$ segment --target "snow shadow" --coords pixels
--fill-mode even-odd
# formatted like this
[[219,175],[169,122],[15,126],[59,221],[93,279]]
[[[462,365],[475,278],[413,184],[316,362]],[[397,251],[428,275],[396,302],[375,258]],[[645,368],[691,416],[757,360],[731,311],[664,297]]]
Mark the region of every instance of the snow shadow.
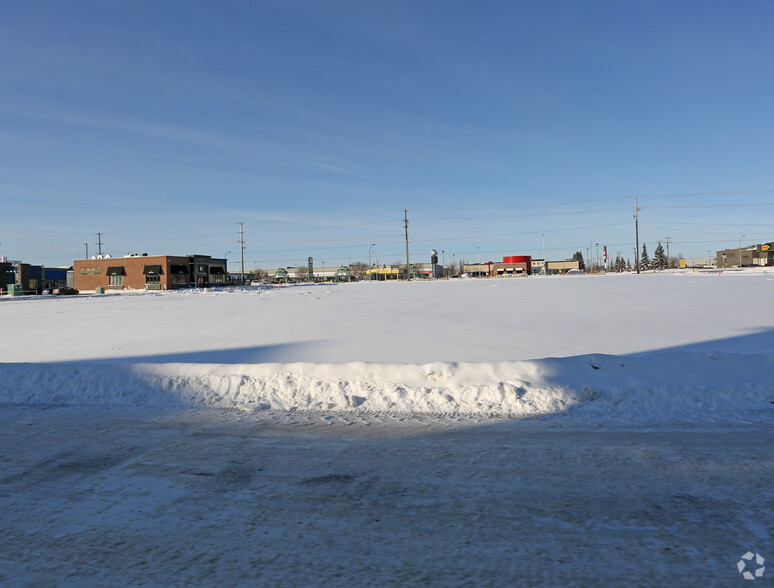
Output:
[[62,363],[75,364],[82,363],[97,364],[101,363],[122,364],[151,363],[161,364],[176,363],[203,364],[234,364],[285,363],[303,361],[301,355],[306,355],[319,344],[314,341],[300,342],[222,349],[215,349],[185,352],[176,352],[172,353],[100,358],[94,359],[71,360],[49,363]]
[[628,357],[639,357],[655,353],[684,352],[691,352],[704,353],[712,351],[718,351],[726,353],[738,353],[745,354],[774,352],[774,328],[761,328],[746,334],[730,337],[714,339],[686,344],[660,348],[624,355]]

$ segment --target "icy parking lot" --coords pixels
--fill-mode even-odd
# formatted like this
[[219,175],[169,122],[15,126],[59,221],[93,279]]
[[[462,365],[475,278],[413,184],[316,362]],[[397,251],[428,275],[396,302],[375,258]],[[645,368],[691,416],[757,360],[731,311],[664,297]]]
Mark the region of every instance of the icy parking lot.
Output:
[[3,475],[0,479],[0,580],[3,585],[415,585],[733,585],[740,580],[735,563],[744,552],[770,549],[774,510],[774,433],[770,426],[728,425],[633,427],[578,426],[561,419],[539,421],[427,419],[372,419],[355,422],[329,416],[289,415],[265,419],[226,412],[84,409],[53,407],[5,407],[0,412]]

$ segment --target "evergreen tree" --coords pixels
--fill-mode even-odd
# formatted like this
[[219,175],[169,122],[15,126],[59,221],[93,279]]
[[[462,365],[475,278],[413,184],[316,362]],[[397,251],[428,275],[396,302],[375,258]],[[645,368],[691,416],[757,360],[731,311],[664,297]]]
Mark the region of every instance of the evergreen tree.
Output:
[[616,270],[620,272],[622,272],[627,271],[628,267],[627,263],[622,256],[618,255],[616,262]]
[[640,269],[645,270],[650,269],[651,265],[650,259],[647,252],[646,244],[643,243],[642,251],[640,261]]
[[658,245],[654,253],[654,268],[660,270],[667,268],[667,260],[665,252],[661,242],[658,242]]
[[579,269],[584,270],[585,270],[585,264],[584,262],[582,253],[578,250],[573,256],[571,260],[574,261],[578,261],[579,263]]

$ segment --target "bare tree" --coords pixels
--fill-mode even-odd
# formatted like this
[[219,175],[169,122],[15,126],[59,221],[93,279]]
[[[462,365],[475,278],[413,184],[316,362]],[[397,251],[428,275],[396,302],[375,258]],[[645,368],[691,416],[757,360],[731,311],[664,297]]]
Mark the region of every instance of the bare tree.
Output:
[[365,279],[366,275],[366,272],[369,268],[367,263],[359,262],[353,262],[349,267],[352,275],[354,279],[361,280]]

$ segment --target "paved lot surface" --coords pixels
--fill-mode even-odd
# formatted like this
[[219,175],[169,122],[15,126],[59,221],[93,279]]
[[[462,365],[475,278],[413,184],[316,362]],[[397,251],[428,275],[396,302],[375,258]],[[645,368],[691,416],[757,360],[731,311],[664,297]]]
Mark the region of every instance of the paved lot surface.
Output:
[[735,564],[749,549],[774,561],[774,431],[764,425],[668,425],[613,428],[558,419],[543,421],[366,420],[359,422],[305,414],[246,416],[232,412],[6,407],[0,409],[0,579],[1,585],[275,585],[279,586],[360,585],[512,586],[623,585],[725,586],[744,585]]

